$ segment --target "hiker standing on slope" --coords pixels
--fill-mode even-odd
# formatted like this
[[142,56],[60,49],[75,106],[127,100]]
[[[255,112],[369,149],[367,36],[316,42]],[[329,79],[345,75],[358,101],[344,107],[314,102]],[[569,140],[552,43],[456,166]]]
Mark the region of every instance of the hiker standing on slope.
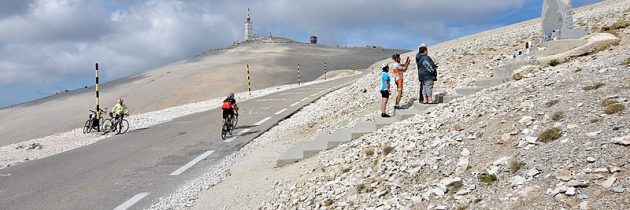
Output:
[[418,77],[420,81],[421,87],[422,103],[429,104],[434,104],[435,102],[433,96],[433,86],[435,81],[437,81],[437,65],[433,62],[432,58],[428,56],[428,48],[426,45],[419,48],[419,52],[416,58],[418,73]]
[[399,109],[401,108],[399,104],[402,97],[403,91],[403,83],[404,85],[403,77],[403,73],[407,71],[409,63],[410,63],[410,59],[411,58],[407,57],[405,63],[401,64],[400,54],[395,54],[391,57],[395,62],[392,67],[395,79],[393,80],[396,82],[397,88],[397,94],[395,102],[395,109]]
[[389,68],[387,63],[384,63],[380,66],[382,71],[380,78],[381,82],[381,86],[380,91],[382,97],[381,104],[381,117],[387,118],[391,116],[386,113],[387,105],[390,94],[390,81],[391,81],[390,77],[388,73],[389,72]]

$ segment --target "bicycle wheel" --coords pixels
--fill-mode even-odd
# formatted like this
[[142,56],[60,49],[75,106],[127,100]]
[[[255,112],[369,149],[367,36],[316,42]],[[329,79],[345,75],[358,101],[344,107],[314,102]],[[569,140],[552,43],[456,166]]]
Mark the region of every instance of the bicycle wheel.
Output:
[[83,128],[83,132],[84,134],[89,133],[90,133],[92,128],[91,119],[88,119],[85,124]]
[[222,122],[221,138],[225,140],[225,139],[227,135],[227,123],[226,125],[225,120],[223,124]]
[[127,132],[129,128],[129,124],[127,120],[125,119],[123,119],[118,125],[117,131],[118,129],[118,134],[123,134]]
[[236,114],[233,118],[232,122],[233,126],[231,127],[236,127],[238,123],[238,114]]
[[110,132],[111,131],[113,126],[112,125],[112,120],[110,119],[105,119],[102,124],[101,127],[101,131],[105,133],[106,134]]

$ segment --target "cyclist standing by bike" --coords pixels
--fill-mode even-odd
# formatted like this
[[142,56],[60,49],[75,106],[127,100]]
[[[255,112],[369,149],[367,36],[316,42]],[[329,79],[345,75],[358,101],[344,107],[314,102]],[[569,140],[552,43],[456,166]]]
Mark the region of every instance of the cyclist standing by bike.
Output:
[[228,117],[232,119],[233,119],[234,116],[238,114],[238,107],[235,100],[234,93],[229,93],[227,97],[223,102],[222,106],[223,114],[223,118],[224,120],[228,118]]
[[124,117],[124,115],[128,115],[129,111],[126,105],[124,104],[123,103],[123,99],[121,98],[117,104],[112,108],[112,114],[113,112],[115,116],[114,116],[117,121],[122,121]]

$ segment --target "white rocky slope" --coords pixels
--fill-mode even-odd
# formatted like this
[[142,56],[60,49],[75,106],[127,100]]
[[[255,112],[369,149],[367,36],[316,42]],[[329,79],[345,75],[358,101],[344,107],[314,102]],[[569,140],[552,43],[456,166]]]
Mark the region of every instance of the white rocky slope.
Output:
[[[601,52],[577,58],[555,67],[547,67],[525,79],[489,89],[449,104],[439,105],[430,109],[426,113],[388,127],[320,155],[320,164],[303,174],[303,180],[292,186],[276,188],[277,197],[262,204],[261,208],[276,209],[358,208],[475,209],[562,209],[630,209],[630,118],[628,109],[630,93],[630,72],[628,65],[630,54],[630,29],[618,30],[622,42]],[[430,52],[441,65],[440,89],[447,92],[454,87],[464,86],[481,77],[488,76],[491,68],[500,63],[501,53],[508,55],[515,40],[524,40],[540,29],[536,22],[527,22],[503,29],[496,30],[432,47]],[[335,116],[375,114],[377,80],[375,76],[361,79],[350,88],[338,91],[345,97],[315,103],[322,110],[337,110]],[[599,28],[630,19],[630,1],[607,1],[578,10],[576,14],[577,20],[591,28]],[[614,101],[627,108],[615,114],[606,114],[602,105],[605,100]],[[539,135],[550,128],[560,129],[559,139],[543,143]],[[331,117],[323,117],[322,121],[321,127],[339,127],[338,121]],[[418,84],[410,83],[408,95],[413,95]],[[598,83],[605,84],[594,91],[584,89]],[[408,81],[414,81],[415,73],[411,73]]]

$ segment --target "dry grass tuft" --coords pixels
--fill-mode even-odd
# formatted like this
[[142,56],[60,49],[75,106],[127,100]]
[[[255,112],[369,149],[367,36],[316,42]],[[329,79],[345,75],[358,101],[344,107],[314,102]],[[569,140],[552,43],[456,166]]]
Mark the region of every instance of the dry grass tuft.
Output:
[[558,60],[556,59],[552,59],[554,60],[549,61],[548,65],[554,67],[561,64],[562,63]]
[[564,116],[564,112],[560,111],[558,112],[556,112],[552,115],[551,120],[555,122],[559,121],[563,119],[565,115]]
[[374,150],[372,148],[368,148],[367,150],[366,148],[364,152],[366,156],[370,157],[374,155]]
[[558,128],[554,127],[546,130],[540,133],[538,137],[538,141],[545,143],[546,143],[559,139],[561,136],[561,130]]
[[545,103],[545,106],[548,108],[553,106],[559,103],[560,101],[561,100],[553,99],[555,100],[551,100]]
[[604,86],[605,86],[605,84],[600,82],[598,82],[594,84],[589,86],[583,87],[583,90],[587,91],[594,90],[598,89]]
[[389,146],[385,146],[382,151],[384,156],[386,156],[394,151],[394,148],[393,147],[388,145]]
[[520,169],[526,164],[517,160],[514,160],[510,162],[510,171],[513,175],[514,174],[520,170]]
[[480,174],[478,178],[480,182],[487,183],[485,184],[490,184],[498,180],[497,176],[496,175],[488,174]]
[[611,104],[606,106],[604,111],[605,111],[606,114],[615,114],[621,112],[625,110],[625,106],[624,105],[619,103],[614,103],[616,104]]

